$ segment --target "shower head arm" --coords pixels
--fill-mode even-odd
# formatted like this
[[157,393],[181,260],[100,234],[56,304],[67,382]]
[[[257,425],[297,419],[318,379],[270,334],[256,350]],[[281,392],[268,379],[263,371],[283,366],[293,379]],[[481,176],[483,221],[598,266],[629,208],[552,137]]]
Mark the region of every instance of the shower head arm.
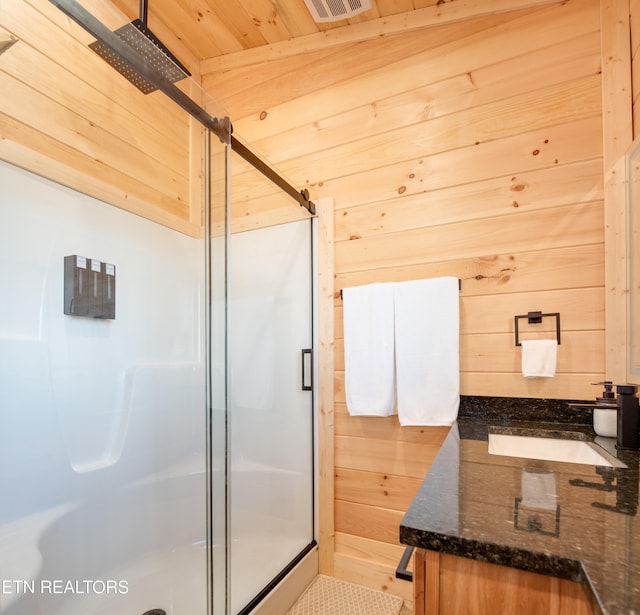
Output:
[[140,20],[145,26],[147,25],[148,11],[148,4],[147,0],[140,0]]

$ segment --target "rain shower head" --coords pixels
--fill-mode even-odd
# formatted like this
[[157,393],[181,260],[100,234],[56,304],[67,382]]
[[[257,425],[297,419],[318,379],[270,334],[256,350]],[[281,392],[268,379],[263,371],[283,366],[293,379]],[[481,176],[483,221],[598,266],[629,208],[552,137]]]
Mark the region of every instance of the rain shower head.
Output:
[[[147,0],[140,0],[140,18],[112,32],[120,39],[130,47],[145,63],[153,71],[171,84],[192,75],[147,26],[147,19],[148,7]],[[148,94],[158,89],[156,85],[128,63],[108,45],[99,39],[88,46],[94,51],[141,91]]]
[[[143,58],[149,66],[171,83],[175,82],[192,75],[153,33],[142,19],[137,19],[114,31],[115,35],[128,45]],[[158,89],[156,86],[100,40],[96,40],[88,46],[126,78],[142,92],[148,94]]]

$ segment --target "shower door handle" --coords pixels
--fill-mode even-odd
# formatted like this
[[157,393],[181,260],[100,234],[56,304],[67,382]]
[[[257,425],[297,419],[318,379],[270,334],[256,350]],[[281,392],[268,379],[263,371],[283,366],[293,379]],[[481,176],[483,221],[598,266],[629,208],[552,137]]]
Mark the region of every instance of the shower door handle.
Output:
[[302,382],[301,390],[306,391],[313,391],[313,358],[312,349],[301,349],[301,365],[302,373],[301,384]]

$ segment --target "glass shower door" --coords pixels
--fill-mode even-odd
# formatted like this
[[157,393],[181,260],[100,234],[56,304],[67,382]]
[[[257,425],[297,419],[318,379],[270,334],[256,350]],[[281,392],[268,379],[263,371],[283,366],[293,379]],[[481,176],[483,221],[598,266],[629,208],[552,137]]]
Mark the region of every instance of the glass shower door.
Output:
[[248,612],[274,580],[313,543],[313,403],[311,387],[312,305],[312,270],[311,220],[302,220],[232,234],[230,243],[229,326],[230,403],[229,422],[229,452],[230,492],[229,509],[230,605],[232,614]]

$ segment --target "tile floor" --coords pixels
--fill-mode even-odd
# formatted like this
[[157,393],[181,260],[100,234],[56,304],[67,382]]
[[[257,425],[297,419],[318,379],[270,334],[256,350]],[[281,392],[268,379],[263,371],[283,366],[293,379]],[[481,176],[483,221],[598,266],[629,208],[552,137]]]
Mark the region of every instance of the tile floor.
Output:
[[286,615],[410,615],[411,611],[404,606],[402,598],[322,575],[319,575],[305,591]]

